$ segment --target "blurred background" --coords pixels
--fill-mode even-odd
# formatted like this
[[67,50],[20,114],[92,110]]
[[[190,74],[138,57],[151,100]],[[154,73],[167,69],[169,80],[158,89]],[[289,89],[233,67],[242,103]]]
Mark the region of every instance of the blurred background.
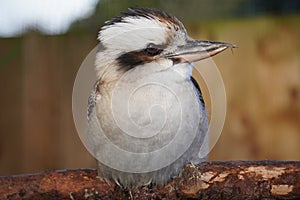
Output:
[[[85,57],[97,44],[97,33],[105,21],[125,10],[129,7],[142,6],[159,8],[175,15],[184,23],[191,37],[199,39],[226,41],[240,46],[232,52],[227,51],[213,58],[222,75],[227,95],[227,115],[223,131],[216,145],[210,155],[210,160],[252,160],[257,159],[300,160],[300,0],[229,0],[225,1],[211,0],[157,0],[151,1],[141,0],[67,0],[63,1],[53,0],[0,1],[0,84],[1,88],[0,105],[0,175],[37,172],[57,169],[95,167],[95,162],[80,141],[75,128],[72,115],[72,90],[77,71]],[[209,102],[209,94],[204,90],[205,100]]]

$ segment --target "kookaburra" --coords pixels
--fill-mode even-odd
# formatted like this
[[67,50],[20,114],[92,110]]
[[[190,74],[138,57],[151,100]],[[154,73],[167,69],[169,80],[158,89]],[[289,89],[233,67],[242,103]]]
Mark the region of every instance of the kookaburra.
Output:
[[99,44],[95,64],[97,79],[89,99],[88,112],[88,129],[87,134],[90,148],[98,161],[98,170],[99,176],[109,181],[113,181],[120,185],[130,188],[142,186],[151,183],[159,185],[164,185],[173,177],[178,175],[184,166],[188,163],[196,164],[207,159],[208,150],[208,132],[209,128],[205,106],[199,86],[192,76],[193,62],[213,56],[228,48],[236,47],[230,43],[201,40],[194,40],[189,37],[183,24],[175,17],[159,10],[146,8],[130,8],[120,16],[113,18],[105,23],[98,35]]

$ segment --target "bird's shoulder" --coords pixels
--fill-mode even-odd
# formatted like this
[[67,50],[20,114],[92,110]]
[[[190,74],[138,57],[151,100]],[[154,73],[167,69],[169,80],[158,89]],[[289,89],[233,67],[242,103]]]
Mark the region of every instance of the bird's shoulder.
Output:
[[99,84],[100,80],[97,80],[94,85],[92,89],[91,93],[88,99],[88,118],[90,118],[91,114],[92,113],[97,101],[98,100],[102,97],[101,96],[98,89],[99,88]]
[[199,95],[199,98],[200,102],[204,105],[202,106],[205,106],[205,104],[202,94],[201,90],[198,83],[197,82],[196,80],[192,75],[190,79],[195,88]]

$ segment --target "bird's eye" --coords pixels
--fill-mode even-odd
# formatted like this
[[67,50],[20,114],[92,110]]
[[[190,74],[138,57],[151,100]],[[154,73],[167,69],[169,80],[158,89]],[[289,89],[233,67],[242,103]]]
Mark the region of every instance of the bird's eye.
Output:
[[153,47],[149,47],[144,50],[145,52],[146,53],[148,54],[146,55],[153,56],[160,54],[162,51],[162,49],[157,48]]

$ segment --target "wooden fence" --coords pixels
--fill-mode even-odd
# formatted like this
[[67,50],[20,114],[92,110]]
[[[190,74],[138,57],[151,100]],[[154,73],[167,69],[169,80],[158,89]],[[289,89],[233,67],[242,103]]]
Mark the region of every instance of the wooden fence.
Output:
[[[265,17],[261,18],[220,21],[204,24],[188,26],[188,30],[193,38],[227,41],[240,47],[233,52],[227,51],[215,57],[214,60],[220,71],[225,85],[227,97],[227,117],[221,137],[210,155],[210,160],[248,159],[300,160],[300,25],[300,16],[291,16],[278,18]],[[72,116],[71,101],[73,84],[78,68],[85,57],[97,44],[96,33],[71,33],[60,36],[44,36],[33,32],[26,34],[23,38],[0,39],[0,84],[1,88],[0,109],[0,174],[25,173],[41,171],[51,169],[95,167],[94,161],[82,144],[75,130]],[[204,90],[205,100],[210,103],[207,92]],[[202,67],[200,62],[196,67]]]

